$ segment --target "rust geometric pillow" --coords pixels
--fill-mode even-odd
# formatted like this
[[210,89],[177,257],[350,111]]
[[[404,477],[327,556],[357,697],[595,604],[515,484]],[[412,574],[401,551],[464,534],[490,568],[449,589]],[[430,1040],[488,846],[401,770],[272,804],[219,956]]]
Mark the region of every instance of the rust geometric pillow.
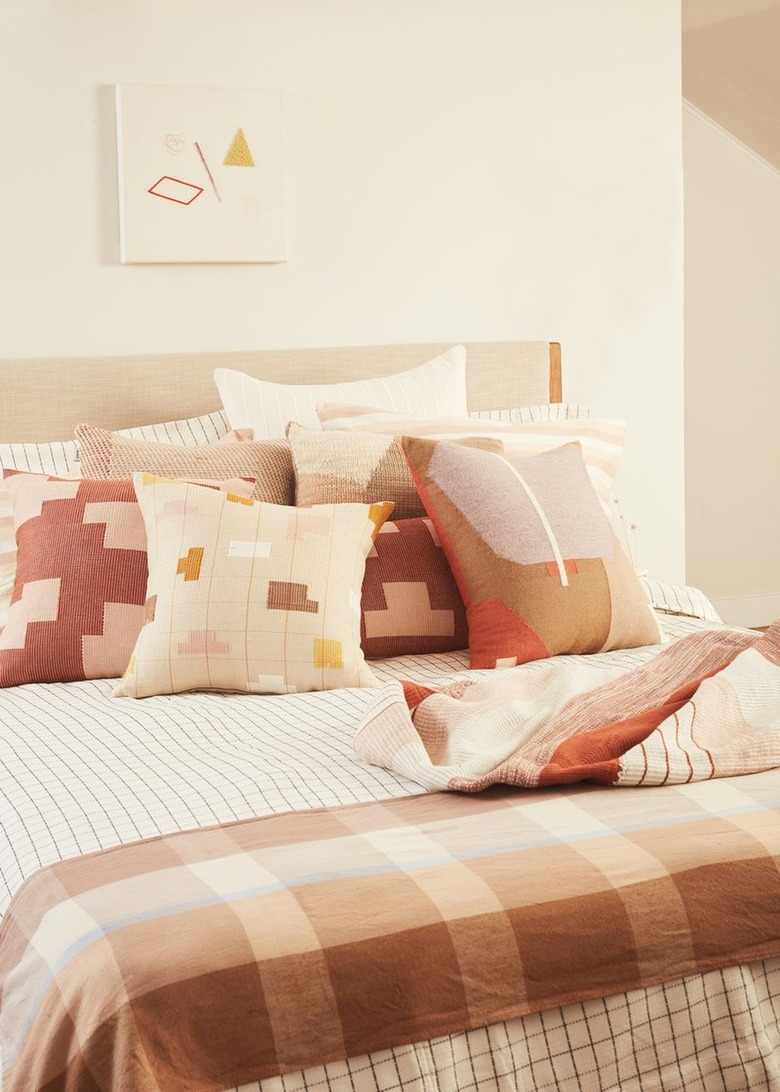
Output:
[[[145,526],[131,481],[73,480],[5,470],[4,479],[13,508],[17,547],[17,565],[7,625],[0,636],[0,687],[35,682],[60,682],[120,676],[126,667],[143,622],[148,570]],[[222,483],[246,497],[255,482]]]
[[579,443],[568,444],[534,456],[510,456],[490,439],[472,440],[469,445],[405,436],[402,443],[418,489],[438,533],[466,607],[471,668],[503,667],[564,653],[591,653],[658,643],[659,629],[636,574],[619,544],[590,481]]
[[361,599],[361,645],[367,659],[454,651],[465,648],[469,643],[464,604],[431,520],[421,517],[385,523],[380,529],[367,559]]

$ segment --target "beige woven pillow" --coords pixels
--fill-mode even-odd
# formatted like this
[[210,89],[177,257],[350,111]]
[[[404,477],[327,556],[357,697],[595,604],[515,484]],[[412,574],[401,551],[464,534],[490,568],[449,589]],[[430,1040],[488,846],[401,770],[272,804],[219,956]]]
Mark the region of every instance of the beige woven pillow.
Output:
[[85,478],[128,479],[136,472],[146,472],[172,478],[195,478],[220,480],[239,477],[253,477],[256,481],[253,497],[260,501],[284,505],[293,503],[294,479],[289,446],[286,440],[246,441],[231,443],[220,442],[192,447],[128,438],[107,430],[81,424],[75,430],[79,450],[82,473]]
[[266,504],[147,474],[135,474],[134,484],[147,532],[149,569],[145,624],[116,695],[138,697],[200,689],[266,693],[279,693],[377,685],[360,647],[360,596],[366,557],[378,531],[392,511],[392,504],[348,504],[298,508]]
[[296,505],[303,506],[326,503],[353,502],[372,503],[379,500],[394,501],[394,521],[425,516],[425,510],[409,471],[403,451],[396,437],[369,433],[329,432],[308,429],[291,422],[287,430],[296,481]]

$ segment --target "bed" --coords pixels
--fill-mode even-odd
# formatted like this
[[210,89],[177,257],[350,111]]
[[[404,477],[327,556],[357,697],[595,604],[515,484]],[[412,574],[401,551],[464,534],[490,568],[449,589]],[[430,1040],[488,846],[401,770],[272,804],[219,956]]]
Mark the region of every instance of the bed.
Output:
[[[516,1089],[530,1090],[769,1089],[780,1087],[778,1004],[780,997],[780,779],[775,769],[777,640],[724,627],[702,594],[646,577],[638,583],[656,640],[631,640],[613,614],[597,644],[496,672],[497,660],[476,663],[453,630],[432,628],[434,643],[412,654],[380,624],[371,630],[364,583],[362,645],[371,649],[369,682],[358,672],[340,687],[330,646],[316,665],[320,682],[268,692],[282,669],[271,664],[255,692],[189,682],[151,685],[139,670],[67,681],[23,681],[0,661],[0,876],[3,1084],[8,1089],[243,1092]],[[279,385],[386,378],[448,355],[448,344],[163,357],[0,362],[0,463],[18,475],[77,475],[87,457],[119,475],[132,443],[235,449],[262,440],[222,434],[247,427],[238,410],[226,415],[214,391],[214,368]],[[746,775],[717,724],[711,772],[650,788],[652,755],[635,788],[613,786],[601,751],[591,772],[551,781],[547,762],[476,756],[473,729],[493,723],[495,678],[519,678],[512,708],[544,692],[549,732],[583,695],[600,694],[639,717],[636,693],[660,686],[650,670],[660,655],[670,664],[667,691],[736,668],[749,743],[761,722],[760,762]],[[560,346],[543,342],[465,345],[468,409],[483,416],[476,432],[542,428],[594,441],[588,481],[599,494],[612,435],[562,403]],[[325,505],[319,444],[340,436],[351,394],[333,391],[331,426],[280,442],[298,447],[298,496]],[[226,506],[224,495],[199,483],[217,475],[189,463],[181,473],[199,484],[163,494],[181,508]],[[471,451],[453,424],[405,449],[429,489],[428,444]],[[397,537],[371,496],[372,556]],[[480,693],[480,701],[449,737],[438,716]],[[163,587],[134,606],[149,633],[160,619]],[[205,963],[194,968],[187,923],[194,912]],[[353,491],[341,496],[344,465],[325,484],[348,508],[359,507]],[[566,550],[550,564],[564,583],[577,567]],[[612,570],[611,600],[637,611],[634,586],[618,594]],[[384,421],[357,417],[355,433],[383,435]],[[150,464],[148,490],[173,489],[164,473]],[[74,427],[84,423],[80,468],[71,446]],[[551,640],[579,641],[554,620]],[[224,946],[232,973],[209,960]],[[229,494],[242,518],[252,497]],[[498,626],[492,613],[472,644]],[[417,499],[400,493],[395,515]],[[151,978],[140,989],[127,966]],[[201,562],[191,551],[179,577]],[[581,714],[594,727],[593,700]]]

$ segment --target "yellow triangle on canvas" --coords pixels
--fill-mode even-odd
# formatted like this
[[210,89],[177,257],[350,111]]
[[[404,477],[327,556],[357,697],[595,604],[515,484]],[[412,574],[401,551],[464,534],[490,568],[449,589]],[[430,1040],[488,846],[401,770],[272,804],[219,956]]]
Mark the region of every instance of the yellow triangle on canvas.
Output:
[[244,134],[243,130],[240,126],[237,130],[223,162],[224,165],[234,166],[253,167],[255,166],[253,158]]

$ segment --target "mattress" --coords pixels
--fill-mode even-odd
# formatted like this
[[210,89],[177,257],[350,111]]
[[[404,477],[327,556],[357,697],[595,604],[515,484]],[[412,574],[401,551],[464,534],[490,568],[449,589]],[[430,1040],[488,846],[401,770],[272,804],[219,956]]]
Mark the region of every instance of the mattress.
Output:
[[[276,813],[410,796],[421,792],[416,782],[358,760],[352,738],[376,697],[370,688],[267,697],[200,693],[154,697],[140,701],[112,698],[112,679],[77,683],[20,686],[0,694],[2,784],[0,790],[0,909],[4,911],[23,881],[39,869],[59,860],[161,834]],[[335,1090],[532,1089],[755,1089],[780,1087],[777,1034],[780,995],[780,961],[766,960],[612,997],[595,999],[416,1044],[349,1059],[243,1086],[238,1092],[330,1088]],[[666,642],[721,624],[706,600],[694,591],[646,581]],[[447,681],[470,676],[466,652],[372,662],[378,680]],[[628,669],[648,661],[659,649],[653,647],[601,654]],[[596,668],[601,656],[573,657]],[[523,671],[541,670],[532,662]]]

